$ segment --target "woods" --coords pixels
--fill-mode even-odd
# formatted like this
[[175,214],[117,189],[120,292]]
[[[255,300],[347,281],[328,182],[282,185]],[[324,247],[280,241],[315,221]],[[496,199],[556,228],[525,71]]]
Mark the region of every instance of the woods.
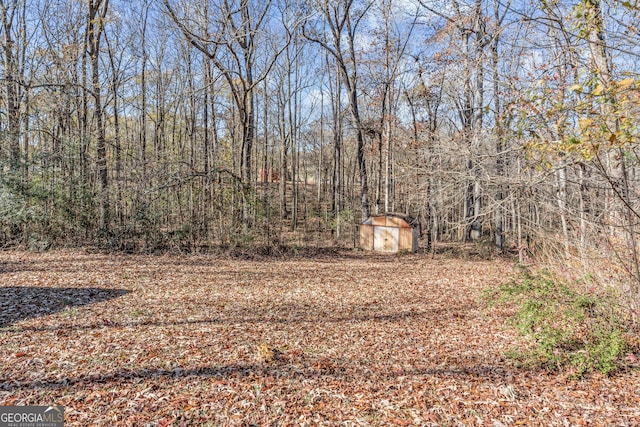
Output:
[[122,0],[0,0],[0,361],[0,406],[58,405],[71,425],[447,425],[635,425],[639,423],[640,203],[640,8],[636,0]]
[[148,0],[129,4],[105,0],[48,2],[9,0],[1,2],[2,72],[0,106],[0,237],[4,245],[39,247],[95,244],[113,250],[142,251],[166,250],[199,251],[215,246],[355,245],[358,224],[372,213],[403,212],[421,221],[425,250],[440,242],[474,242],[518,254],[521,262],[534,257],[561,258],[587,273],[595,262],[631,278],[636,294],[640,280],[637,243],[638,199],[638,8],[629,2],[580,0],[572,2],[427,1],[359,0],[289,2]]

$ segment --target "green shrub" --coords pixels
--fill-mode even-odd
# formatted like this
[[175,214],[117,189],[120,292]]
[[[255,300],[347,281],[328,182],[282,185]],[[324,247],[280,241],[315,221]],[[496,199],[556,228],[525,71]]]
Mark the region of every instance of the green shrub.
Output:
[[509,351],[509,355],[526,364],[540,366],[552,370],[567,370],[577,377],[597,370],[607,375],[618,369],[625,352],[625,343],[623,329],[616,313],[616,297],[610,293],[597,294],[592,292],[578,292],[575,287],[558,280],[547,271],[534,274],[524,269],[517,278],[494,289],[485,291],[484,298],[490,306],[500,305],[513,305],[515,311],[510,320],[520,334],[528,340],[529,344],[523,349]]
[[332,230],[337,230],[339,224],[338,223],[342,224],[342,227],[345,227],[346,224],[352,224],[355,220],[354,213],[348,209],[344,209],[339,212],[339,217],[330,222],[329,227]]

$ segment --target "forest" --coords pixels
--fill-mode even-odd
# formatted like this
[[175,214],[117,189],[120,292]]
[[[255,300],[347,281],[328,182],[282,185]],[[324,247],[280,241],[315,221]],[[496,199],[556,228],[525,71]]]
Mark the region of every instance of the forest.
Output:
[[0,104],[0,237],[3,244],[42,248],[63,245],[95,244],[117,250],[142,251],[174,249],[191,252],[218,245],[355,245],[358,224],[372,213],[401,212],[420,220],[425,249],[438,242],[480,242],[497,250],[518,252],[520,260],[540,256],[570,259],[586,268],[593,261],[612,257],[637,282],[639,278],[637,249],[638,191],[638,5],[627,1],[434,1],[418,0],[254,1],[41,1],[9,0],[0,2],[2,73]]
[[[65,419],[73,425],[519,425],[635,425],[639,423],[640,301],[640,3],[631,0],[0,0],[0,361],[0,405],[53,404],[66,408]],[[369,216],[388,213],[413,219],[420,224],[419,254],[379,255],[359,246],[359,228]]]

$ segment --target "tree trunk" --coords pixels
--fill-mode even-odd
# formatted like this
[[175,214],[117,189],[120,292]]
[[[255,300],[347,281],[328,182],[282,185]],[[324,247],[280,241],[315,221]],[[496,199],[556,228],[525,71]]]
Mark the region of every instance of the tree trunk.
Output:
[[[12,38],[13,27],[16,14],[19,13],[20,0],[12,0],[8,6],[5,2],[0,3],[0,8],[2,24],[2,45],[4,56],[4,68],[3,73],[7,123],[7,137],[8,152],[6,156],[9,161],[10,169],[14,172],[19,172],[21,159],[20,138],[20,96],[21,88],[19,84],[20,79],[18,62],[18,50],[20,47],[17,41]],[[2,148],[0,145],[0,155],[2,155]]]
[[560,213],[562,235],[563,239],[564,257],[568,260],[570,256],[570,250],[569,233],[567,219],[567,170],[564,161],[557,170],[556,173],[557,186],[556,197],[558,206]]
[[102,230],[106,232],[109,230],[110,217],[110,207],[107,162],[106,151],[106,141],[104,119],[104,113],[102,105],[99,68],[100,43],[103,30],[104,22],[108,7],[109,0],[91,0],[89,4],[88,25],[88,33],[89,53],[92,72],[92,92],[94,100],[96,123],[96,163],[100,187],[100,200],[101,204],[100,219],[100,226]]

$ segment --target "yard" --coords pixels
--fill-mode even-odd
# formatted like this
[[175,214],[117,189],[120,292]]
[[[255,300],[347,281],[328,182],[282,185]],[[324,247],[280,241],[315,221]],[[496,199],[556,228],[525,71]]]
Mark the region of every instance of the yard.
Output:
[[420,255],[382,256],[349,252],[285,259],[200,256],[105,255],[76,250],[41,253],[0,251],[0,405],[64,405],[66,425],[150,426],[213,425],[400,425],[449,426],[574,425],[628,426],[640,424],[640,383],[637,371],[628,370],[609,378],[596,374],[579,381],[538,369],[517,367],[504,355],[516,342],[516,334],[504,324],[508,312],[486,310],[479,299],[483,289],[505,282],[513,273],[513,265],[504,260],[478,261]]

